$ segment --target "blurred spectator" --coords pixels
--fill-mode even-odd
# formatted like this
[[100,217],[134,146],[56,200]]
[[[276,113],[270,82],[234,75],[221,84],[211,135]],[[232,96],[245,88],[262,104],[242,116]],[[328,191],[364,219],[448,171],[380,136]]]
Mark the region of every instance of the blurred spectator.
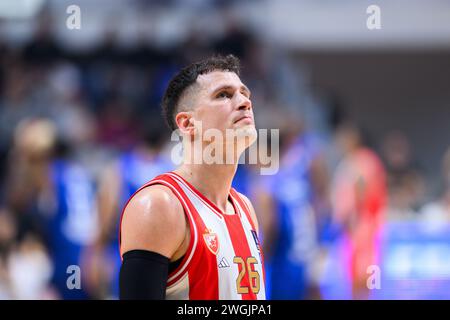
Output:
[[104,106],[99,117],[98,128],[99,135],[98,139],[101,144],[108,146],[111,148],[122,150],[126,149],[127,147],[136,143],[138,134],[136,130],[135,120],[131,105],[126,102],[126,100],[118,98],[117,96],[111,96]]
[[394,131],[389,133],[385,139],[383,147],[385,162],[386,164],[389,192],[388,215],[390,219],[409,219],[417,217],[417,212],[424,195],[424,182],[419,167],[413,161],[410,143],[404,134],[399,131]]
[[0,100],[0,147],[3,153],[6,153],[10,146],[14,130],[20,120],[33,112],[31,103],[28,98],[30,94],[30,72],[27,73],[26,67],[18,57],[15,57],[10,60],[5,61],[5,63],[10,63],[9,69],[5,69],[3,93]]
[[29,233],[24,236],[23,240],[19,242],[16,249],[10,255],[8,261],[8,274],[10,282],[12,298],[24,300],[37,299],[53,299],[58,297],[49,285],[52,274],[52,263],[43,242],[34,234]]

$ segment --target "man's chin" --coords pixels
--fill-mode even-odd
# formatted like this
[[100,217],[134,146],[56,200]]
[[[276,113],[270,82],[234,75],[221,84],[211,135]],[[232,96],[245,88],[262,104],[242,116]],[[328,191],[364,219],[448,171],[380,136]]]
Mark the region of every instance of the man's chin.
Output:
[[250,146],[252,144],[256,141],[257,137],[257,131],[254,125],[245,125],[247,126],[240,127],[235,129],[235,135],[239,140],[247,142],[246,143],[246,147]]

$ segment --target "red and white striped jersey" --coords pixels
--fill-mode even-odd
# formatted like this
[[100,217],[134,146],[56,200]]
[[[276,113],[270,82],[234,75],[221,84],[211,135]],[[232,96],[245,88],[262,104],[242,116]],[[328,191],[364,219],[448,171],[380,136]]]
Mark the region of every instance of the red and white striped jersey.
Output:
[[229,198],[233,205],[236,214],[230,215],[224,213],[187,181],[175,173],[170,172],[156,177],[139,189],[158,184],[166,186],[176,195],[183,207],[189,222],[190,234],[190,242],[187,251],[178,267],[169,274],[166,292],[166,299],[182,299],[201,300],[205,299],[248,300],[265,299],[265,279],[263,254],[247,203],[234,189],[230,189]]

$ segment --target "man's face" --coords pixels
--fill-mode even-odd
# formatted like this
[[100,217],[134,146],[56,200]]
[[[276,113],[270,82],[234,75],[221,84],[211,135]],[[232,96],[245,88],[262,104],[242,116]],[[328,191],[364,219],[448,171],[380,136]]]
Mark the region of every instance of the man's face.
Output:
[[250,91],[241,81],[237,74],[233,72],[215,71],[199,76],[196,81],[199,87],[196,91],[193,114],[195,121],[201,121],[202,128],[203,132],[212,128],[221,131],[224,137],[227,130],[232,132],[239,137],[248,137],[247,147],[256,140],[256,133],[252,105],[250,98]]

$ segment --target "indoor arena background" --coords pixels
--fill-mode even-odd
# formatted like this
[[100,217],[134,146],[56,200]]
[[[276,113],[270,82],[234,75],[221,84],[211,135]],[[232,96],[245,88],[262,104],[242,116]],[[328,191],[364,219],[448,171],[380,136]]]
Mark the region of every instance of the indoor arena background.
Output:
[[[116,299],[118,267],[117,225],[122,205],[134,189],[157,174],[172,169],[170,135],[160,114],[160,99],[169,80],[180,67],[215,53],[233,53],[242,60],[242,79],[251,90],[257,128],[280,129],[280,170],[275,176],[260,176],[257,165],[240,165],[233,185],[251,198],[259,218],[266,262],[268,297],[274,299],[449,299],[450,277],[450,2],[437,0],[421,1],[354,0],[326,1],[303,0],[295,1],[117,0],[111,1],[8,0],[0,2],[0,299]],[[370,4],[379,7],[380,28],[370,29]]]

